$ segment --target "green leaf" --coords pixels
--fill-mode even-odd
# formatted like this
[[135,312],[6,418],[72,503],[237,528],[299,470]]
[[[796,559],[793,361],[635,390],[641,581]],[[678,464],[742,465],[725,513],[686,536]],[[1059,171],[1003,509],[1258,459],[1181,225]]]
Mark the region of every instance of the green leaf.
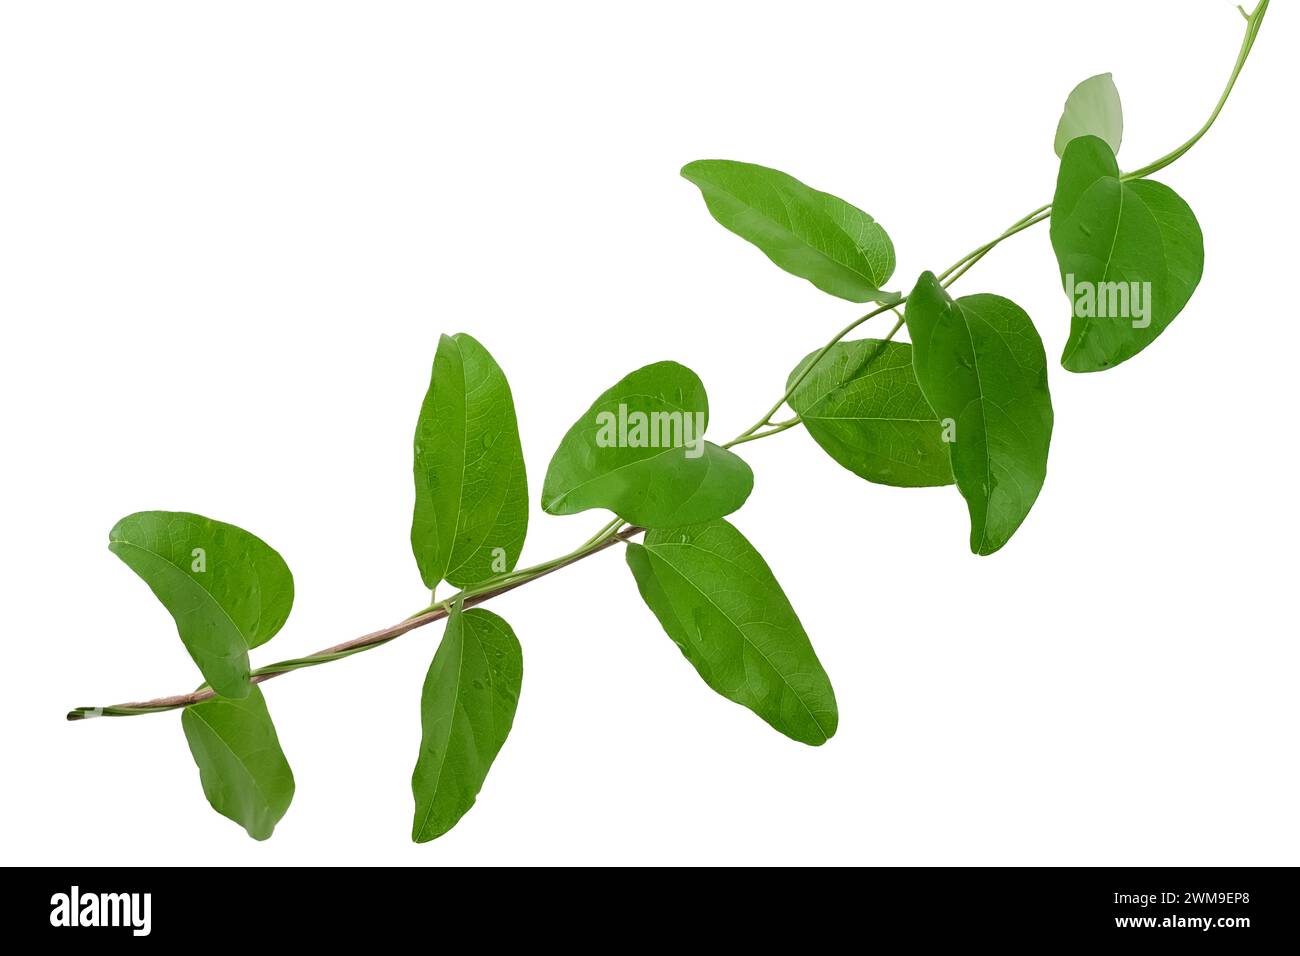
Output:
[[415,805],[412,837],[415,842],[427,842],[449,831],[473,805],[490,768],[511,729],[522,681],[522,650],[512,630],[502,618],[485,610],[462,611],[458,604],[452,608],[445,634],[428,670],[421,698],[422,741],[412,780]]
[[526,475],[512,396],[505,376],[490,354],[467,333],[441,337],[435,359],[430,386],[421,408],[414,441],[416,499],[411,534],[412,549],[425,584],[432,592],[443,579],[461,588],[514,568],[523,546],[528,520]]
[[[837,462],[864,479],[881,484],[906,487],[944,486],[953,483],[947,446],[942,439],[942,427],[919,388],[913,368],[912,347],[908,344],[871,339],[836,343],[812,369],[791,395],[789,402],[814,440]],[[820,350],[807,356],[791,374],[786,387],[792,386]]]
[[551,460],[543,486],[542,506],[549,514],[566,515],[600,507],[611,510],[628,523],[651,528],[677,527],[719,517],[739,509],[752,490],[753,476],[749,466],[735,454],[702,440],[708,421],[708,400],[702,383],[692,370],[673,362],[659,362],[634,371],[602,394],[568,431]]
[[110,533],[109,548],[144,580],[175,620],[180,637],[210,687],[225,697],[244,698],[250,691],[247,651],[266,642],[280,630],[289,614],[293,600],[293,577],[280,555],[259,538],[235,526],[190,513],[153,511],[136,513],[120,520]]
[[1043,345],[1029,317],[1009,299],[983,293],[951,300],[932,273],[926,272],[908,298],[906,316],[913,344],[913,360],[918,382],[932,408],[948,429],[952,472],[971,513],[971,551],[985,556],[998,550],[1011,538],[1030,510],[1044,482],[1053,418]]
[[271,836],[275,826],[287,811],[295,791],[293,774],[281,748],[262,693],[252,685],[249,695],[239,700],[217,697],[183,709],[181,716],[182,726],[193,757],[199,769],[203,791],[214,810],[239,824],[256,840],[265,840]]
[[1066,369],[1077,372],[1099,371],[1128,360],[1154,341],[1184,308],[1200,280],[1205,260],[1201,230],[1191,209],[1171,188],[1150,180],[1122,181],[1114,154],[1104,141],[1087,135],[1071,142],[1062,160],[1052,209],[1051,236],[1073,317],[1070,334],[1061,361]]
[[1091,135],[1103,139],[1115,154],[1119,153],[1123,130],[1122,109],[1118,91],[1109,72],[1083,80],[1069,95],[1057,128],[1054,145],[1056,154],[1062,157],[1070,142],[1077,137]]
[[780,171],[753,164],[722,160],[702,160],[686,164],[680,174],[700,188],[710,213],[722,226],[757,246],[780,268],[804,279],[829,294],[855,302],[897,302],[897,294],[880,291],[896,267],[893,244],[884,230],[870,215],[832,195],[814,189]]
[[708,685],[723,696],[750,709],[784,735],[816,747],[835,734],[838,715],[833,689],[795,612],[763,558],[735,527],[721,519],[691,527],[647,533],[643,545],[628,544],[627,561],[643,598],[670,637]]

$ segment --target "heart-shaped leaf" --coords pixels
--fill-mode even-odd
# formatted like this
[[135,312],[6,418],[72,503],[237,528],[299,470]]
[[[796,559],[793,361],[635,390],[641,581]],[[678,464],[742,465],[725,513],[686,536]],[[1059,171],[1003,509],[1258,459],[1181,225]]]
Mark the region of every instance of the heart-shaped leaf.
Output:
[[749,466],[735,454],[703,440],[708,421],[708,400],[702,383],[692,370],[673,362],[659,362],[634,371],[603,393],[565,435],[552,459],[543,485],[542,506],[550,514],[571,514],[594,508],[610,509],[627,522],[649,528],[677,527],[719,517],[739,509],[752,490],[753,476]]
[[806,744],[821,745],[836,732],[838,713],[833,689],[795,612],[763,558],[735,527],[721,519],[686,528],[648,532],[642,545],[629,542],[626,559],[643,598],[670,637],[708,685],[723,696],[750,709],[783,734]]
[[266,642],[278,632],[289,615],[294,595],[292,575],[280,555],[262,540],[238,527],[191,513],[152,511],[133,514],[119,521],[110,533],[109,548],[144,580],[175,620],[179,634],[206,681],[216,693],[233,698],[246,698],[250,689],[247,651]]
[[988,555],[1002,547],[1019,527],[1033,505],[1044,482],[1053,420],[1043,345],[1028,315],[1007,298],[984,294],[951,299],[931,272],[923,274],[907,301],[906,320],[911,333],[915,374],[927,400],[946,427],[953,476],[969,508],[971,523],[970,547],[975,554]]
[[1082,136],[1069,143],[1061,163],[1051,218],[1051,239],[1073,315],[1070,335],[1061,358],[1065,368],[1077,372],[1099,371],[1128,360],[1154,341],[1184,308],[1200,280],[1204,263],[1203,237],[1192,210],[1171,188],[1150,180],[1123,181],[1111,147],[1095,136]]
[[431,382],[418,419],[414,445],[416,499],[411,534],[412,549],[425,584],[432,592],[443,579],[461,588],[514,568],[523,546],[528,520],[526,474],[511,391],[504,374],[485,348],[466,333],[441,337],[435,358]]
[[1114,154],[1118,154],[1122,142],[1123,120],[1120,98],[1111,73],[1105,73],[1083,80],[1069,95],[1057,128],[1054,145],[1056,154],[1062,157],[1070,142],[1077,137],[1091,135],[1103,139]]
[[256,840],[265,840],[271,836],[275,826],[286,813],[294,795],[295,785],[293,774],[281,748],[262,693],[256,686],[251,686],[248,695],[239,700],[216,697],[182,710],[181,722],[190,750],[199,769],[203,790],[214,810],[239,824]]
[[[837,343],[822,357],[792,393],[789,402],[814,440],[838,463],[863,478],[876,483],[906,487],[940,486],[953,483],[947,446],[942,439],[942,427],[916,381],[910,344],[869,339]],[[796,381],[821,350],[806,357],[790,375],[787,388]]]
[[700,188],[710,213],[724,227],[755,245],[782,269],[807,280],[826,293],[855,302],[893,302],[899,295],[880,290],[895,268],[894,246],[885,231],[869,214],[832,195],[814,189],[780,171],[753,164],[723,160],[700,160],[685,165],[680,174]]

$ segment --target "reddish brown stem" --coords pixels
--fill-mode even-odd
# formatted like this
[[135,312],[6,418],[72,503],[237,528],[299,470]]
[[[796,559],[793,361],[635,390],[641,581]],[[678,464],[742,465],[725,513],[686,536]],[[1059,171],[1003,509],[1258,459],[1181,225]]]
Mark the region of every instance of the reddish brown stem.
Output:
[[[305,657],[276,663],[255,671],[249,680],[258,685],[275,677],[379,646],[413,630],[445,618],[448,612],[444,606],[427,611],[396,624],[323,649]],[[179,709],[211,699],[215,694],[209,687],[189,693],[156,698],[150,700],[124,703],[100,708],[79,708],[68,713],[67,720],[80,720],[95,716],[128,716]],[[630,526],[555,565],[531,576],[464,599],[464,607],[469,608],[479,605],[528,583],[539,579],[621,542],[625,542],[643,531],[640,527]]]

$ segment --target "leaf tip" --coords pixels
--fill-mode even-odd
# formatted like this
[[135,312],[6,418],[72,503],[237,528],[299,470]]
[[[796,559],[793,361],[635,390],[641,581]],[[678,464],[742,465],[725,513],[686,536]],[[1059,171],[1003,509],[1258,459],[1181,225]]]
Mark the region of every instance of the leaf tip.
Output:
[[819,719],[818,724],[818,728],[821,732],[822,736],[818,739],[813,739],[801,741],[812,747],[822,747],[834,737],[838,730],[838,713],[834,712],[828,715],[828,723],[824,725]]
[[697,171],[700,166],[707,161],[701,160],[695,160],[687,163],[682,166],[679,171],[679,175],[688,180],[692,180],[692,174]]

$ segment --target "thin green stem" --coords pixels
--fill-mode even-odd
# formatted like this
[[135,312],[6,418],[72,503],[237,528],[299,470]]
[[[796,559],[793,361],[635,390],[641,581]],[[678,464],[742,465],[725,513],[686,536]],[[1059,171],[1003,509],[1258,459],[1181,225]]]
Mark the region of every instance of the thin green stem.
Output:
[[392,637],[356,647],[331,653],[321,653],[301,658],[282,661],[256,669],[251,672],[251,677],[255,678],[273,676],[343,659],[373,648],[381,646],[394,638]]
[[535,565],[496,576],[459,593],[456,597],[470,597],[489,592],[502,585],[531,579],[588,552],[615,536],[624,525],[623,519],[616,517],[604,526],[580,546],[565,554]]
[[1046,203],[1023,217],[997,237],[964,256],[937,277],[946,286],[961,276],[968,268],[981,259],[1004,240],[1050,217],[1051,205]]
[[737,437],[721,446],[728,449],[737,445],[772,436],[802,423],[802,417],[796,414],[793,418],[780,423],[774,424],[769,430]]
[[1246,18],[1247,27],[1237,59],[1228,81],[1215,107],[1207,120],[1197,132],[1179,147],[1149,164],[1122,176],[1126,180],[1141,179],[1166,167],[1188,152],[1211,128],[1222,111],[1250,54],[1259,32],[1270,0],[1260,0],[1253,13],[1246,15],[1244,9],[1238,7]]
[[[1178,148],[1141,168],[1125,174],[1121,178],[1126,181],[1144,178],[1170,165],[1191,149],[1210,129],[1222,111],[1250,54],[1261,27],[1270,0],[1262,0],[1251,15],[1238,6],[1247,22],[1247,27],[1237,59],[1228,81],[1209,118],[1197,132]],[[1051,204],[1046,204],[1024,216],[996,238],[965,255],[938,277],[946,289],[1004,240],[1050,217]]]
[[898,300],[881,306],[856,319],[837,333],[826,345],[822,347],[789,386],[783,396],[755,423],[723,446],[728,448],[747,440],[751,435],[772,424],[771,419],[789,399],[812,370],[836,344],[858,327],[873,318],[888,311],[897,311],[897,306],[905,303],[905,297]]

